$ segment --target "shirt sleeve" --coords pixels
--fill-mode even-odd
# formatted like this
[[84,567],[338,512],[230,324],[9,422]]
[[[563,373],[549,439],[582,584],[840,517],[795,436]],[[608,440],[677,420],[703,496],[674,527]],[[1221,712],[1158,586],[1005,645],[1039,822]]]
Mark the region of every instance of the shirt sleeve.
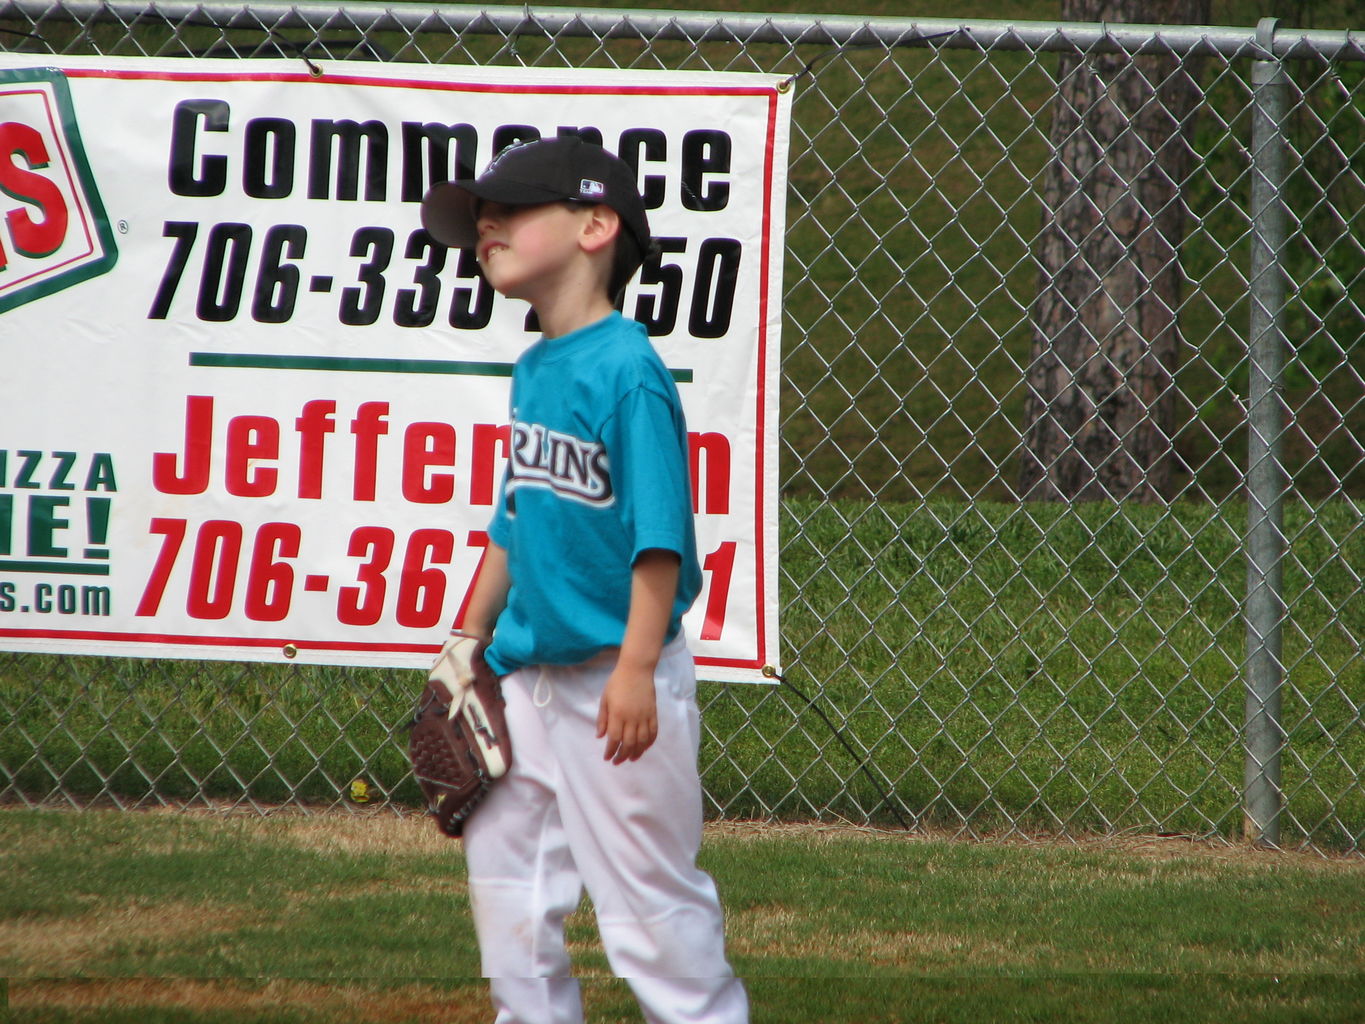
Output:
[[602,430],[621,519],[631,551],[632,564],[645,549],[664,549],[685,556],[690,549],[689,539],[693,526],[686,434],[681,411],[675,400],[646,385],[632,388],[622,399]]

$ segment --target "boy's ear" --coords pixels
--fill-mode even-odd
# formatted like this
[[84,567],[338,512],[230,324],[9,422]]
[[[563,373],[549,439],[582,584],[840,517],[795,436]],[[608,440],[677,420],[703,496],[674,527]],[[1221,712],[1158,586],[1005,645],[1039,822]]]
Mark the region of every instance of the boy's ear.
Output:
[[581,236],[583,248],[588,252],[596,252],[610,245],[619,235],[621,228],[621,220],[616,211],[604,203],[589,207],[588,216],[585,220]]

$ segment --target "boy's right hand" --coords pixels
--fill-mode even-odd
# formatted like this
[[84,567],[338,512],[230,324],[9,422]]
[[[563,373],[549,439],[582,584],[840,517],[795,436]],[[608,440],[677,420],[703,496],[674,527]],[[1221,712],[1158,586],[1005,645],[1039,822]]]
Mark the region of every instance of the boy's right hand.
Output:
[[604,758],[617,765],[639,759],[654,742],[658,734],[658,717],[653,672],[648,670],[633,672],[619,664],[607,681],[600,703],[596,735],[607,740]]

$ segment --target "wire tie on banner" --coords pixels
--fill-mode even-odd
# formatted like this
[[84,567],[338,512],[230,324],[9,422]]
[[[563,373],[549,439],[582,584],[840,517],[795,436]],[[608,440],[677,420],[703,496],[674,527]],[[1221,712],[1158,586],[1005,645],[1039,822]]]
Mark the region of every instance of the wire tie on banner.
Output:
[[863,773],[902,828],[908,832],[913,830],[913,826],[908,822],[888,788],[874,777],[868,766],[866,757],[860,757],[851,744],[820,707],[809,697],[794,685],[772,665],[764,665],[761,671],[764,677],[774,679],[780,684],[785,686],[798,696],[815,713],[854,760],[859,770]]
[[801,70],[785,79],[778,86],[778,91],[784,93],[790,90],[796,82],[808,75],[814,77],[815,68],[818,63],[833,56],[840,55],[848,51],[862,49],[883,49],[948,38],[956,35],[961,29],[953,29],[930,35],[917,35],[897,40],[892,43],[878,42],[856,43],[847,43],[832,47],[818,54],[805,64]]

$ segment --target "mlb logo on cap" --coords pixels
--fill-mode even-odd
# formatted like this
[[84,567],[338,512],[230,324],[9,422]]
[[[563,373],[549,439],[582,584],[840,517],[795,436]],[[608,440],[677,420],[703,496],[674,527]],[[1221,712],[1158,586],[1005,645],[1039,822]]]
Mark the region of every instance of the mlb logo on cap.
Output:
[[580,196],[585,199],[590,199],[599,200],[605,197],[606,191],[605,186],[602,182],[586,178],[581,181],[579,192]]

